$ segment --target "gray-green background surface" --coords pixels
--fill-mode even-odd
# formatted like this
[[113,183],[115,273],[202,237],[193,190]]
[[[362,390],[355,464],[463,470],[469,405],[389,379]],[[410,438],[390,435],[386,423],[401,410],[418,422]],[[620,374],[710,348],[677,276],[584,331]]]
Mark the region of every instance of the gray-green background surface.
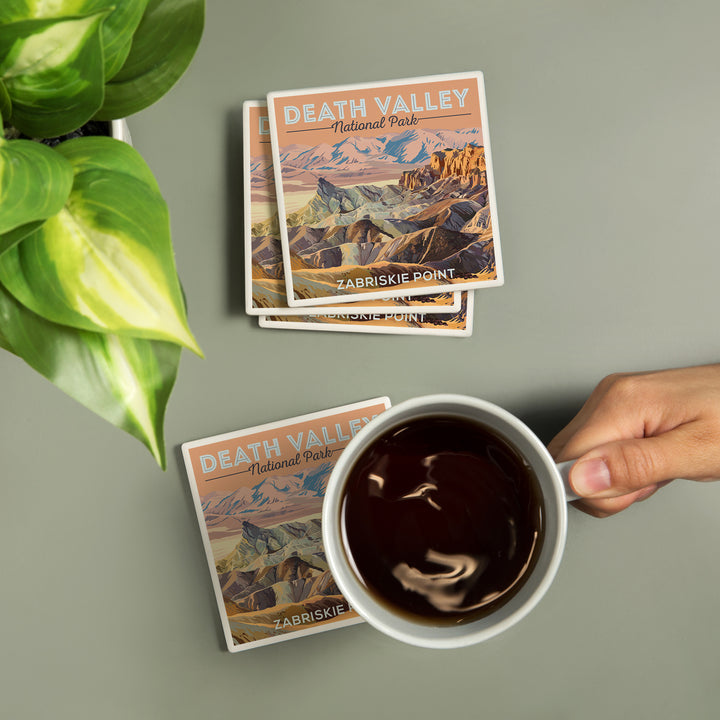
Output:
[[[167,414],[167,445],[386,394],[395,402],[429,392],[466,392],[497,402],[522,416],[546,441],[569,419],[602,376],[616,370],[648,369],[718,360],[720,157],[720,52],[717,48],[720,7],[716,2],[449,0],[426,2],[307,0],[303,2],[208,0],[206,33],[194,63],[179,85],[158,105],[130,119],[134,142],[154,171],[171,209],[177,261],[189,303],[191,325],[207,356],[203,361],[186,352]],[[186,478],[175,452],[163,474],[142,446],[71,401],[14,357],[0,356],[0,534],[0,716],[7,719],[324,718],[447,717],[514,718],[716,718],[720,712],[720,568],[720,486],[678,482],[619,516],[600,522],[571,509],[567,552],[557,580],[536,611],[509,632],[480,646],[456,651],[427,651],[404,646],[360,625],[232,655],[223,649],[217,613]],[[474,334],[469,340],[260,330],[243,312],[240,143],[242,102],[270,91],[478,69],[485,75],[506,285],[477,294]]]

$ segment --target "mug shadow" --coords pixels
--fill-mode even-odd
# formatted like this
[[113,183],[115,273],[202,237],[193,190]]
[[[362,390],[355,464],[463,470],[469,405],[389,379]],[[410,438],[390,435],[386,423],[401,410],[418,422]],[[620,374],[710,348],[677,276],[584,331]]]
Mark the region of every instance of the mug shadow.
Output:
[[511,411],[530,428],[547,447],[553,438],[574,418],[584,403],[586,398],[578,395],[577,397],[569,397],[559,400],[555,398],[541,398],[527,404],[516,407]]

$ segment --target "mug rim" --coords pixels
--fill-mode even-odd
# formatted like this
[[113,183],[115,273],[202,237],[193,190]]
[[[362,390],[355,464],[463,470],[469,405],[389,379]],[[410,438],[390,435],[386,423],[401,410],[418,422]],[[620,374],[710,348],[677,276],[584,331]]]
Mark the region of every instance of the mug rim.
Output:
[[[543,444],[525,423],[503,408],[488,401],[468,395],[444,393],[420,396],[406,400],[382,412],[355,435],[342,452],[331,473],[326,490],[322,513],[322,535],[327,560],[332,576],[351,607],[372,626],[391,637],[412,645],[429,648],[456,648],[478,643],[502,632],[518,622],[534,608],[546,593],[556,574],[563,554],[567,530],[567,502],[561,478],[554,461]],[[408,620],[393,613],[389,607],[377,601],[359,579],[345,550],[340,513],[342,499],[349,472],[364,449],[387,430],[405,420],[438,415],[472,417],[471,411],[492,417],[501,427],[491,425],[529,461],[527,449],[541,463],[545,472],[541,474],[533,461],[533,466],[541,486],[546,518],[546,531],[536,567],[521,590],[505,604],[484,618],[458,625],[436,625]],[[506,432],[510,427],[518,436],[509,439]],[[518,448],[518,438],[522,439],[523,448]],[[548,533],[548,523],[553,531]]]

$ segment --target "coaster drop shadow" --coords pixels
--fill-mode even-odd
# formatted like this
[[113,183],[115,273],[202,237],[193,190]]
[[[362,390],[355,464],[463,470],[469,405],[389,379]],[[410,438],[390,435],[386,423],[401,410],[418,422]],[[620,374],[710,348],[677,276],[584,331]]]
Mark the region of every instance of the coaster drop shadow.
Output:
[[[182,447],[179,443],[173,448],[178,470],[177,475],[180,480],[187,510],[189,517],[193,519],[197,517],[197,512],[188,480],[182,451]],[[217,610],[217,599],[212,586],[209,582],[204,585],[204,593],[209,614],[213,617],[213,624],[219,649],[224,651],[228,649],[222,625]],[[203,544],[202,533],[196,521],[190,524],[195,526],[193,534],[198,538],[198,566],[208,561]],[[204,581],[206,577],[206,572],[198,577]]]
[[227,310],[232,315],[244,314],[245,308],[244,233],[243,171],[244,163],[243,140],[243,114],[242,107],[230,109],[226,118],[226,155],[225,159],[226,217],[226,264]]

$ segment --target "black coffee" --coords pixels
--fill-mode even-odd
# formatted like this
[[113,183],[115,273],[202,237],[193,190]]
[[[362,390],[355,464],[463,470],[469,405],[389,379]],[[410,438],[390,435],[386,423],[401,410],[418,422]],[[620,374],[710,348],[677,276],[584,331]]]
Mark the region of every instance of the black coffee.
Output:
[[454,416],[433,416],[410,421],[386,432],[360,456],[349,474],[341,509],[341,523],[350,560],[366,587],[377,599],[412,620],[435,624],[452,624],[468,622],[490,614],[519,591],[535,565],[543,540],[543,503],[536,476],[516,450],[498,434],[475,422]]

